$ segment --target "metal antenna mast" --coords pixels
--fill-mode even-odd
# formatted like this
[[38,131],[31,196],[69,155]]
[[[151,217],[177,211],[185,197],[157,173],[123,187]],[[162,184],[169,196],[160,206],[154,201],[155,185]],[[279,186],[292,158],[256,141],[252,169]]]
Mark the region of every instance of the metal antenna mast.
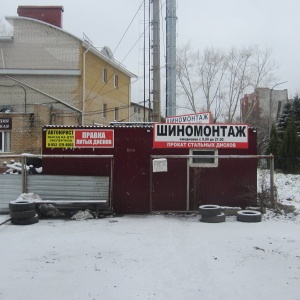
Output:
[[176,0],[167,0],[166,3],[166,116],[176,116],[176,19],[177,21],[176,12]]
[[161,90],[160,85],[160,15],[159,0],[153,0],[153,19],[152,23],[153,37],[153,121],[156,122],[160,122],[161,120],[160,103],[160,94]]

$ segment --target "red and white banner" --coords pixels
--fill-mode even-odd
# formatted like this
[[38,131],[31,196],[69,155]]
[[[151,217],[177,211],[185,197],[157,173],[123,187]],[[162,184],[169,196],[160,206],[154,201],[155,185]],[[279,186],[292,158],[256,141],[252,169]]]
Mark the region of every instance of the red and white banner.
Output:
[[211,113],[209,112],[202,112],[204,113],[200,113],[183,115],[176,116],[166,117],[166,123],[196,123],[200,124],[205,123],[207,124],[211,122]]
[[248,125],[240,124],[177,124],[155,123],[154,126],[153,147],[156,148],[210,148],[212,149],[217,148],[225,148],[248,149]]
[[113,148],[114,146],[114,130],[102,129],[76,129],[75,132],[75,136],[74,147],[77,148]]

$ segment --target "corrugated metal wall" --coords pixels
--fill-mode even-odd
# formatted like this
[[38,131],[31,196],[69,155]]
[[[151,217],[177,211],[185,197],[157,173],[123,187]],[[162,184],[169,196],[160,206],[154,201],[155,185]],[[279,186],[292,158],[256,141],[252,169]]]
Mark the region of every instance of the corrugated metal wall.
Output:
[[0,174],[0,213],[5,213],[9,212],[9,202],[13,200],[16,200],[22,192],[22,176],[20,175],[12,175]]
[[[105,200],[109,201],[110,195],[110,178],[105,176],[75,176],[43,175],[27,175],[27,193],[34,193],[40,196],[44,200],[64,200],[79,201],[83,200],[88,201]],[[22,175],[10,175],[0,174],[0,213],[9,213],[9,202],[17,199],[22,193]]]
[[109,194],[109,177],[81,176],[70,176],[48,175],[33,175],[31,176],[27,176],[27,193],[35,193],[39,195],[43,200],[70,200],[74,201],[87,200],[91,201],[96,200],[108,200]]

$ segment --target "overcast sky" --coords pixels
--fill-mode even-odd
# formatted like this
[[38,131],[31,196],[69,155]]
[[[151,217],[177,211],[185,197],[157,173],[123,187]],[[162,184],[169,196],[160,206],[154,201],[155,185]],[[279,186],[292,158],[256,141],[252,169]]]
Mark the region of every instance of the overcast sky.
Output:
[[[212,0],[208,1],[192,0],[177,0],[177,46],[183,45],[190,40],[193,50],[202,50],[207,47],[212,46],[226,50],[233,46],[239,47],[257,44],[262,50],[266,47],[272,47],[272,56],[280,68],[276,71],[277,81],[273,84],[288,81],[275,89],[288,89],[290,98],[294,96],[296,92],[300,90],[300,77],[299,73],[300,59],[299,37],[300,33],[300,0]],[[141,5],[143,9],[142,0],[131,0],[127,1],[121,0],[88,0],[84,2],[71,0],[32,0],[28,1],[14,0],[5,1],[0,0],[1,6],[0,17],[11,16],[17,16],[17,6],[22,5],[60,5],[64,6],[63,21],[63,29],[82,39],[83,32],[91,39],[95,47],[108,46],[114,53],[114,57],[125,65],[129,71],[139,76],[143,76],[143,38],[138,41],[143,31],[143,11],[137,12]],[[162,23],[161,50],[165,49],[165,0],[161,0],[162,10],[161,19]],[[142,91],[143,79],[134,84],[133,89]],[[163,60],[160,65],[165,65]]]

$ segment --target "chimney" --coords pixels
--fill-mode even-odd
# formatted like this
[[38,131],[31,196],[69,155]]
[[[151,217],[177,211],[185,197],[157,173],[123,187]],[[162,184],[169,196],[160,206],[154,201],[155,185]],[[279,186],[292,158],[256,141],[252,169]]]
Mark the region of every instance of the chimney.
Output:
[[17,12],[20,17],[26,17],[46,22],[55,26],[62,28],[62,16],[63,10],[64,12],[63,6],[18,6]]

